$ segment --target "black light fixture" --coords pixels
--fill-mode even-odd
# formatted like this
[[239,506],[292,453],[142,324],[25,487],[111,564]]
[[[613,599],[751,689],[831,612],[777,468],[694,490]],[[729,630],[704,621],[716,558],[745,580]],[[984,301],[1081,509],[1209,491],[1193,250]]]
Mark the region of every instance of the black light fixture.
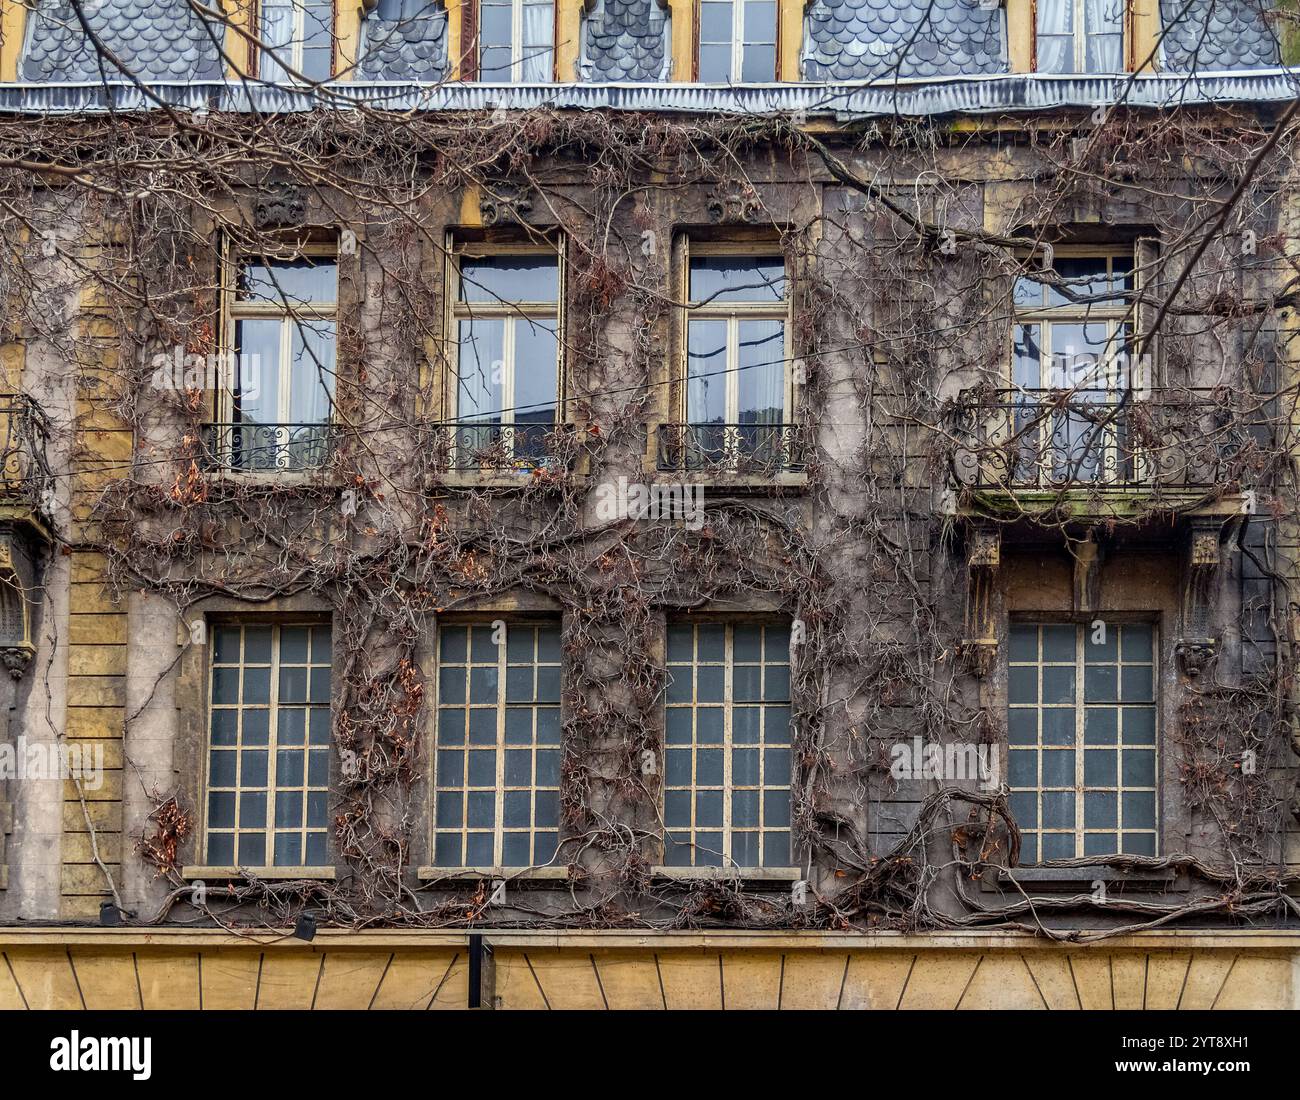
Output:
[[317,931],[317,926],[315,916],[305,912],[299,915],[292,935],[296,938],[308,942],[313,940]]

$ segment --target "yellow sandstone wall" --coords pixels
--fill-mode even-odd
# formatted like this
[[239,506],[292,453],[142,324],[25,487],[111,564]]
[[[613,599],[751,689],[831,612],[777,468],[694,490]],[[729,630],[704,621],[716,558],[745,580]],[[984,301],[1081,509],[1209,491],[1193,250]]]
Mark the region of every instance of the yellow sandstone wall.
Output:
[[[737,933],[733,934],[522,933],[487,934],[494,947],[486,998],[500,1009],[1249,1009],[1299,1008],[1300,949],[1294,938],[1272,933],[1145,934],[1088,946],[1060,946],[1020,934],[944,934],[935,936]],[[0,1008],[301,1009],[460,1009],[468,1005],[469,957],[466,935],[453,933],[320,932],[312,943],[280,938],[259,943],[216,932],[117,930],[0,933]]]

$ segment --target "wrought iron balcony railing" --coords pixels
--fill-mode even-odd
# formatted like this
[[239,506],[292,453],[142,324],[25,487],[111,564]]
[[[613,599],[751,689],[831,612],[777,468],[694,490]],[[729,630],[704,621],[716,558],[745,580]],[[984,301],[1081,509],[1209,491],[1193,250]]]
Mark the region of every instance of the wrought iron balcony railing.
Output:
[[333,452],[337,427],[327,423],[297,424],[264,424],[240,422],[236,423],[210,423],[203,426],[203,454],[205,462],[210,469],[246,472],[278,472],[315,470],[325,466]]
[[1221,391],[1159,389],[1148,394],[1077,389],[977,391],[952,406],[948,427],[953,444],[952,473],[958,487],[1015,492],[1077,488],[1206,489],[1217,486],[1252,487],[1271,477],[1280,459],[1268,398]]
[[498,472],[523,471],[567,467],[571,460],[575,435],[572,425],[549,423],[506,424],[483,422],[461,421],[437,425],[434,434],[436,469],[458,472]]
[[3,480],[0,486],[0,501],[19,501],[43,510],[46,506],[45,493],[54,484],[46,452],[50,431],[49,422],[37,403],[28,394],[0,394],[0,476]]
[[783,473],[802,471],[805,464],[804,438],[800,428],[790,424],[664,424],[657,428],[657,468],[662,471],[713,473],[770,477]]

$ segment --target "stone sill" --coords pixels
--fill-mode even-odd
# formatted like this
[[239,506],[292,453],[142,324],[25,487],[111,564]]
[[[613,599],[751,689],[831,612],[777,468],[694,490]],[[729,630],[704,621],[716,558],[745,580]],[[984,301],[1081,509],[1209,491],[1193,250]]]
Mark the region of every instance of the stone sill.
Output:
[[985,890],[1013,890],[1017,884],[1028,893],[1035,891],[1045,892],[1088,893],[1093,883],[1100,880],[1109,888],[1120,888],[1133,892],[1168,892],[1176,890],[1177,871],[1170,869],[1140,869],[1124,870],[1100,864],[1066,867],[1038,867],[998,868],[993,885],[986,877],[983,881]]
[[705,881],[737,881],[743,883],[758,883],[791,884],[804,878],[800,868],[790,867],[767,868],[703,867],[655,866],[650,870],[654,878],[676,882]]
[[187,880],[205,880],[210,879],[231,881],[252,878],[263,880],[335,880],[337,870],[333,867],[243,867],[190,865],[181,868],[181,877]]
[[545,882],[566,881],[569,876],[568,866],[550,866],[531,868],[472,867],[466,868],[442,868],[430,866],[422,866],[417,869],[418,880],[426,883],[443,881],[460,882],[487,880],[503,880],[509,882]]

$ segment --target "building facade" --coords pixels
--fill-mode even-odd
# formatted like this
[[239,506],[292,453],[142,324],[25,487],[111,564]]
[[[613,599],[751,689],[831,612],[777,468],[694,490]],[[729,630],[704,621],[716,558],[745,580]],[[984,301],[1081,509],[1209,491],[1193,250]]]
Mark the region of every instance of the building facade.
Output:
[[5,473],[0,518],[0,648],[9,676],[0,866],[0,1004],[10,1007],[1296,1007],[1300,1002],[1297,620],[1295,76],[1288,16],[1248,0],[881,3],[821,0],[502,0],[194,7],[168,0],[5,3],[0,44]]

